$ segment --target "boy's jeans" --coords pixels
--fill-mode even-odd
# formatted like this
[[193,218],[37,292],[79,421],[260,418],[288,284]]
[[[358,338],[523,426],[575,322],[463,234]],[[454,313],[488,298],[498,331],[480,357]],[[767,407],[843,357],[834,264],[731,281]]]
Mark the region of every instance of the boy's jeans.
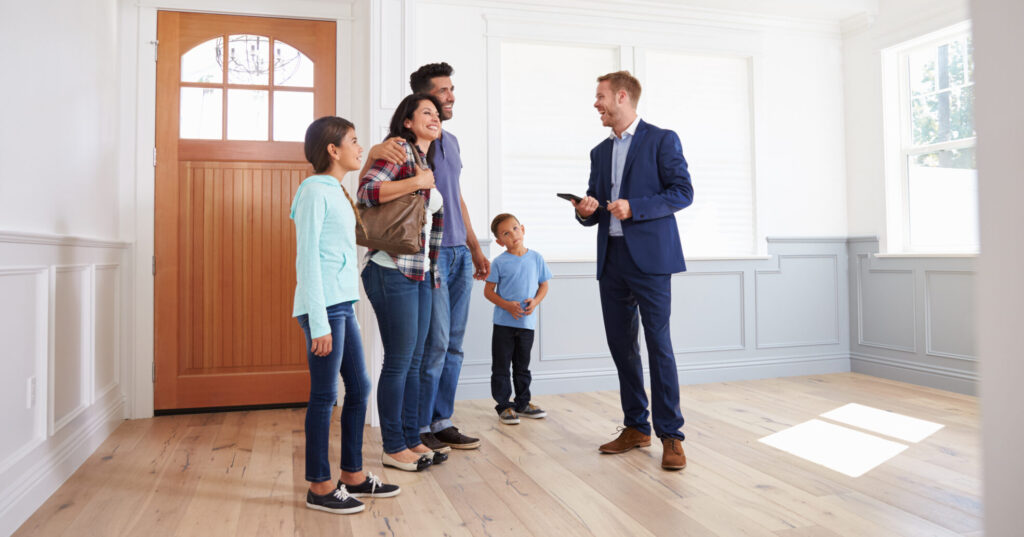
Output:
[[[530,386],[532,377],[529,369],[530,357],[535,330],[498,325],[494,325],[492,335],[492,359],[491,392],[497,404],[495,408],[499,414],[507,408],[513,408],[518,412],[526,409],[531,401]],[[515,397],[514,402],[510,402],[514,383]],[[510,378],[509,370],[511,365],[512,374]]]
[[307,356],[310,374],[310,394],[305,421],[306,446],[305,451],[306,480],[312,482],[323,482],[331,479],[331,470],[328,455],[331,415],[337,398],[339,371],[345,386],[345,391],[341,412],[341,469],[350,472],[362,471],[362,447],[365,416],[370,387],[370,380],[366,371],[360,333],[351,302],[330,305],[327,310],[332,339],[332,352],[326,356],[317,356],[309,352],[311,342],[308,315],[301,315],[296,318],[305,333]]
[[432,306],[430,327],[421,368],[424,389],[420,393],[420,411],[419,424],[421,433],[436,432],[452,426],[451,418],[454,410],[454,399],[463,361],[463,343],[473,285],[473,268],[471,254],[467,246],[440,248],[437,262],[440,287],[432,291]]

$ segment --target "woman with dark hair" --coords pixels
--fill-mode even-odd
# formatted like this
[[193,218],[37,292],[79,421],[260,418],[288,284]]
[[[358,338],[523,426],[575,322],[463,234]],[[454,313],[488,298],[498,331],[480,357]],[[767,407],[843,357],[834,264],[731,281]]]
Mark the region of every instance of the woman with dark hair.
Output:
[[431,291],[439,285],[434,276],[443,227],[442,197],[435,188],[432,170],[433,142],[441,133],[440,103],[429,94],[415,94],[407,97],[399,104],[391,120],[389,136],[401,137],[408,158],[401,165],[378,159],[362,177],[358,192],[359,201],[372,207],[410,194],[421,196],[429,216],[423,230],[421,250],[415,254],[397,255],[378,250],[369,250],[362,278],[366,294],[372,304],[378,322],[384,349],[384,358],[378,384],[377,397],[383,447],[382,464],[406,471],[418,471],[447,460],[447,454],[424,446],[419,435],[420,366],[429,325],[432,299]]
[[[359,298],[355,236],[355,226],[359,217],[351,198],[340,182],[347,172],[359,169],[362,149],[358,143],[352,123],[340,117],[321,117],[308,126],[304,144],[305,155],[317,174],[302,181],[295,195],[290,215],[295,224],[297,244],[296,263],[296,287],[293,312],[305,334],[310,375],[310,396],[305,421],[305,476],[310,485],[306,499],[306,507],[341,514],[360,512],[365,507],[355,496],[391,497],[401,492],[398,486],[384,483],[372,473],[363,472],[361,454],[365,416],[370,384],[363,357],[361,338],[352,305]],[[338,373],[346,386],[341,412],[341,476],[337,483],[332,483],[328,452],[331,415],[338,395]]]

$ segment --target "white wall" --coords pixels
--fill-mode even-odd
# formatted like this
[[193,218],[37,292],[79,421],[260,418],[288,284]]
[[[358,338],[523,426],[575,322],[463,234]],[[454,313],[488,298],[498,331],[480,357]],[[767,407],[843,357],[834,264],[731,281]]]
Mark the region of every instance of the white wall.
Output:
[[1024,44],[1020,26],[1024,18],[1024,4],[1016,0],[972,0],[976,60],[978,153],[981,235],[981,255],[979,263],[979,314],[977,320],[980,342],[982,384],[981,397],[982,413],[985,520],[985,535],[992,537],[1010,537],[1020,535],[1023,518],[1019,499],[1024,496],[1024,464],[1020,461],[1024,447],[1024,433],[1020,426],[1020,411],[1024,404],[1024,363],[1021,359],[1020,306],[1024,299],[1024,280],[1020,275],[1024,260],[1024,245],[1019,236],[1024,224],[1024,214],[1020,209],[1020,201],[1024,196],[1020,165],[1020,141],[1024,135],[1024,110],[1016,106],[1024,80],[1023,71],[1006,67],[1020,65],[1019,56]]
[[0,87],[0,102],[5,103],[0,129],[0,230],[14,230],[113,239],[118,238],[117,221],[118,207],[119,53],[117,0],[74,1],[64,0],[43,2],[3,2],[0,6],[0,32],[8,46]]
[[882,253],[892,251],[891,239],[899,246],[900,237],[888,238],[886,216],[886,179],[884,173],[882,66],[881,50],[908,40],[969,19],[968,0],[880,0],[877,14],[872,17],[857,17],[844,23],[843,50],[843,74],[846,150],[847,199],[849,220],[848,228],[850,236],[876,236],[880,238]]
[[0,124],[0,298],[0,402],[3,438],[0,442],[0,535],[12,532],[97,448],[124,416],[124,389],[127,372],[122,360],[128,339],[124,301],[130,295],[129,244],[120,240],[119,215],[127,199],[121,185],[122,162],[119,145],[122,136],[120,23],[118,0],[5,2],[0,5],[0,32],[7,46],[0,97],[5,106]]

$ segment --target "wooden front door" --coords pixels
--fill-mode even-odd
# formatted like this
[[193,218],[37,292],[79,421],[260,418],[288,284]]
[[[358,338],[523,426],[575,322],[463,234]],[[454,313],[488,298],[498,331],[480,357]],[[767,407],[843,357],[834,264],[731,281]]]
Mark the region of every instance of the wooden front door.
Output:
[[158,34],[155,202],[155,410],[303,402],[308,398],[308,376],[302,331],[291,316],[295,279],[295,235],[288,211],[298,184],[313,171],[302,154],[305,129],[314,118],[335,113],[336,26],[333,22],[162,12],[158,13]]

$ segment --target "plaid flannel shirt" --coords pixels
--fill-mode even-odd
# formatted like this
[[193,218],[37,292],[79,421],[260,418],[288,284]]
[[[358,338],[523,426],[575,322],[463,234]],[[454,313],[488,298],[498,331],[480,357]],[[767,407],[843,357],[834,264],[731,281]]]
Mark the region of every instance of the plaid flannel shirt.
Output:
[[[359,202],[367,206],[379,205],[380,185],[385,181],[403,180],[414,176],[417,169],[415,151],[419,153],[419,157],[425,161],[425,155],[415,146],[403,141],[402,143],[407,155],[406,161],[399,166],[384,160],[376,160],[360,181],[357,195]],[[438,255],[441,245],[443,226],[443,207],[433,214],[430,235],[429,261],[432,278],[431,287],[439,288],[440,281],[436,276]],[[422,246],[419,253],[391,256],[399,271],[410,280],[423,281],[426,276],[424,270],[424,249]],[[429,205],[430,189],[421,189],[416,193],[424,198],[424,204]],[[365,263],[378,251],[370,248],[364,258]],[[421,235],[421,242],[426,238]]]

